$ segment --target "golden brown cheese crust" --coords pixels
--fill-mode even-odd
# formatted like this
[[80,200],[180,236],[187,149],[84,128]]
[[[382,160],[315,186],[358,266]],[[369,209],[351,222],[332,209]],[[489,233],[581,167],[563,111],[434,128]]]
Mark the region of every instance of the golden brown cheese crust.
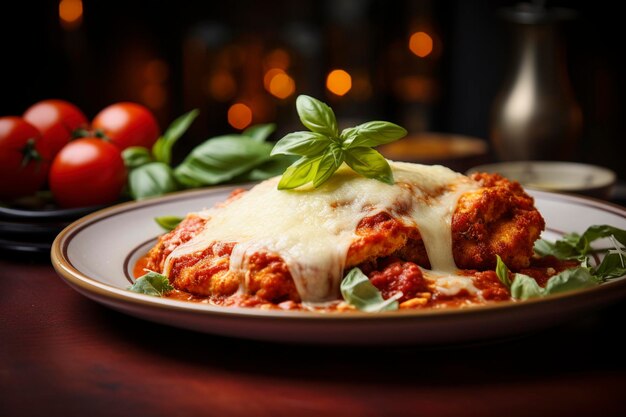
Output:
[[[520,185],[493,174],[475,174],[471,177],[480,183],[481,188],[461,195],[452,220],[453,255],[458,268],[483,271],[495,268],[496,254],[500,255],[506,264],[513,270],[528,267],[533,251],[533,245],[544,227],[544,220],[534,207],[532,198],[526,194]],[[418,229],[404,225],[386,212],[363,218],[356,230],[357,237],[348,250],[346,261],[346,270],[357,265],[372,274],[386,267],[387,259],[379,266],[376,261],[386,258],[430,268],[430,263]],[[234,244],[222,244],[218,242],[199,254],[188,255],[173,260],[170,278],[175,288],[200,296],[224,297],[234,294],[240,287],[239,276],[229,270],[229,260]],[[248,293],[261,299],[276,303],[288,300],[299,302],[300,298],[285,262],[277,254],[257,253],[250,258],[245,276]],[[160,238],[157,244],[148,254],[148,268],[162,272],[165,259],[176,247],[190,239],[204,227],[205,220],[191,213],[176,229]],[[240,196],[242,192],[238,190],[225,204]]]

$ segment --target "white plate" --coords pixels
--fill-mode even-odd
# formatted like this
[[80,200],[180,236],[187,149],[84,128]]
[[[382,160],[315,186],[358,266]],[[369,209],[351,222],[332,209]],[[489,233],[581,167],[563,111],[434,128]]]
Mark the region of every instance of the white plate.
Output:
[[[181,216],[224,200],[233,188],[228,187],[179,193],[138,203],[126,203],[99,211],[74,222],[58,235],[52,247],[52,263],[65,282],[82,294],[113,309],[151,321],[208,333],[261,340],[331,344],[346,344],[453,343],[516,335],[549,327],[580,315],[593,308],[598,308],[626,295],[626,280],[621,279],[589,289],[523,302],[507,302],[465,309],[408,310],[380,313],[322,313],[264,310],[248,308],[219,307],[137,294],[124,289],[130,284],[132,267],[136,260],[148,250],[162,231],[152,218],[165,215]],[[606,223],[626,230],[626,209],[595,200],[538,191],[530,191],[547,223],[546,238],[553,239],[565,232],[582,232],[590,225]]]

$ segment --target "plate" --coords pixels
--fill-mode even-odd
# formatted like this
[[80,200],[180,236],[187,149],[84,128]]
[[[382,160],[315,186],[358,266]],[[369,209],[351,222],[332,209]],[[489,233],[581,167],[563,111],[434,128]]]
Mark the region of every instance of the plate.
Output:
[[[581,315],[589,310],[603,306],[626,295],[626,279],[620,279],[592,288],[524,302],[506,302],[464,309],[407,310],[378,313],[329,313],[264,310],[248,308],[221,307],[148,296],[131,292],[125,289],[131,282],[132,266],[154,243],[162,231],[152,218],[165,215],[183,216],[190,211],[196,211],[224,200],[235,187],[225,187],[179,193],[137,203],[125,203],[93,213],[75,222],[62,231],[54,241],[51,254],[54,267],[63,280],[77,291],[97,302],[124,313],[151,321],[206,333],[268,341],[326,344],[436,344],[465,342],[513,336],[550,327]],[[554,239],[566,232],[581,232],[592,224],[607,224],[626,229],[626,209],[588,198],[538,191],[530,191],[548,224],[544,238]]]

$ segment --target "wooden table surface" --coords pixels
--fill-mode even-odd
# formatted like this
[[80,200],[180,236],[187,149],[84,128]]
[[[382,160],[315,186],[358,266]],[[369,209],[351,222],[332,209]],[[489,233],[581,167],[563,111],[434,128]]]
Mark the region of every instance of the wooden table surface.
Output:
[[414,415],[447,416],[587,415],[626,416],[626,348],[625,333],[626,302],[610,306],[558,328],[512,340],[469,346],[372,348],[352,347],[317,347],[263,343],[207,335],[146,322],[107,309],[74,292],[56,274],[48,261],[6,252],[0,255],[0,416],[194,416],[405,416]]

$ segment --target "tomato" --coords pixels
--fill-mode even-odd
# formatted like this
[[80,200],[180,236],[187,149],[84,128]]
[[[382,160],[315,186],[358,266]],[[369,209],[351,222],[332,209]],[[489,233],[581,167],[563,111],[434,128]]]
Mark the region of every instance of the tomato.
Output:
[[40,141],[41,137],[40,132],[33,126],[20,117],[0,117],[0,199],[11,199],[22,196],[33,194],[44,184],[48,170],[48,163],[40,158],[43,152]]
[[41,132],[42,140],[46,143],[50,150],[50,155],[42,155],[50,162],[53,158],[70,140],[74,131],[79,128],[86,129],[88,126],[88,121],[86,117],[78,107],[66,101],[51,99],[38,102],[24,112],[23,118],[33,125]]
[[101,139],[92,137],[74,140],[64,147],[56,156],[50,169],[49,180],[49,185],[55,200],[61,207],[77,207],[107,204],[115,202],[119,197],[126,182],[126,170],[119,149],[114,145]]
[[122,150],[132,146],[141,146],[150,149],[160,135],[160,130],[157,122],[153,114],[145,107],[135,103],[127,102],[123,102],[108,106],[97,114],[92,123],[93,128],[101,131],[116,145]]

